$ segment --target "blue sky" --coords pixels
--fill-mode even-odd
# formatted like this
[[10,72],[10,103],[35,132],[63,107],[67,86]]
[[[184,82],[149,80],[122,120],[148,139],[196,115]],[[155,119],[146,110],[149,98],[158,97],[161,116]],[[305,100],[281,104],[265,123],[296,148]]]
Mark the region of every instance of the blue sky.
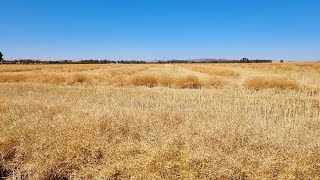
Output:
[[238,59],[243,57],[265,59],[306,60],[320,60],[320,0],[314,0],[76,0],[2,0],[0,5],[0,49],[7,59],[31,58],[36,59],[142,59],[150,60],[157,59],[225,58],[230,59]]

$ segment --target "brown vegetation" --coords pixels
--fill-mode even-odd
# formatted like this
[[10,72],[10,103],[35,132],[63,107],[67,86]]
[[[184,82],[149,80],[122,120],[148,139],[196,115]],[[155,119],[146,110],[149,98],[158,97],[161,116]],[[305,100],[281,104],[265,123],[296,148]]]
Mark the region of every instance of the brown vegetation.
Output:
[[139,76],[133,76],[133,77],[129,79],[129,84],[131,84],[137,86],[142,86],[153,87],[157,85],[158,84],[158,80],[157,79],[155,76],[147,75],[141,75]]
[[297,81],[286,79],[288,78],[270,77],[251,77],[244,82],[244,85],[246,88],[258,90],[272,88],[283,90],[288,89],[298,90],[300,89],[300,85]]
[[5,75],[0,74],[0,82],[19,82],[27,80],[29,78],[25,75],[20,74],[16,75],[11,75],[3,74]]
[[226,77],[238,77],[240,74],[232,70],[228,69],[220,68],[216,68],[209,65],[205,66],[206,65],[185,65],[181,67],[184,67],[198,72],[205,73],[211,75],[221,76]]
[[198,89],[202,87],[200,86],[203,86],[198,77],[189,75],[189,76],[179,78],[176,82],[176,86],[180,88],[185,88]]
[[[320,108],[319,94],[309,92],[319,92],[320,86],[319,74],[314,70],[302,73],[290,69],[296,68],[297,64],[283,63],[290,68],[282,71],[267,70],[272,64],[258,65],[266,69],[244,68],[250,65],[219,64],[215,65],[199,65],[211,69],[226,69],[236,72],[239,76],[212,75],[192,69],[193,65],[69,65],[0,66],[0,122],[2,129],[0,133],[0,176],[11,179],[319,179]],[[24,68],[33,69],[37,70],[24,71]],[[305,65],[307,69],[315,66]]]

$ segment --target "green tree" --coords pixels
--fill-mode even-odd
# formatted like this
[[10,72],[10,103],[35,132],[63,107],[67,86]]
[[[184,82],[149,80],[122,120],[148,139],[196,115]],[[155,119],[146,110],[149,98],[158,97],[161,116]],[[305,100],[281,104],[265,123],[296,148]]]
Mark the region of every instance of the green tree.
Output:
[[250,60],[247,58],[242,58],[240,61],[240,63],[250,63]]
[[3,61],[3,55],[0,51],[0,62]]

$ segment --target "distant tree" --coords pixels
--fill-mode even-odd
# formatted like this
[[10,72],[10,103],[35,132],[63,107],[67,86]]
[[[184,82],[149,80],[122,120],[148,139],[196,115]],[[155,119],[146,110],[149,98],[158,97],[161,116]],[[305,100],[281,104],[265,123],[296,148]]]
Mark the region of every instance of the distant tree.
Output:
[[284,60],[280,60],[280,63],[284,63]]
[[247,58],[242,58],[240,61],[240,63],[250,63],[250,60]]
[[0,51],[0,61],[3,61],[3,55]]

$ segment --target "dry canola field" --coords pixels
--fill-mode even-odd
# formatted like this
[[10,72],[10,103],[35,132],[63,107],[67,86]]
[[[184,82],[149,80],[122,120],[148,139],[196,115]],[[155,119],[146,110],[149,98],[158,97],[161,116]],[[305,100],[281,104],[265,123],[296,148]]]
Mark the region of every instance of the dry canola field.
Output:
[[0,65],[0,176],[7,179],[197,179],[320,179],[320,63],[273,63],[271,64],[195,64],[95,65]]

